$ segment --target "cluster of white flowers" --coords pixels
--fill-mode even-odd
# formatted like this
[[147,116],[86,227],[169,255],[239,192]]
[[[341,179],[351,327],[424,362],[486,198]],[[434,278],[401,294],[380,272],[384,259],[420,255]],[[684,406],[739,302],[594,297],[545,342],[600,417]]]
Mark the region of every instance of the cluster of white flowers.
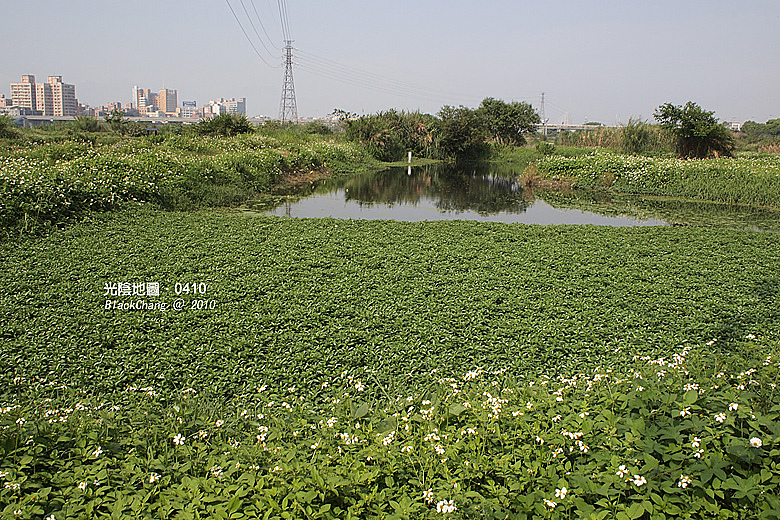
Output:
[[442,500],[437,503],[437,513],[453,513],[458,509],[452,500]]
[[689,477],[684,475],[681,475],[678,483],[678,487],[683,488],[687,488],[690,483],[691,485],[692,481],[693,480]]

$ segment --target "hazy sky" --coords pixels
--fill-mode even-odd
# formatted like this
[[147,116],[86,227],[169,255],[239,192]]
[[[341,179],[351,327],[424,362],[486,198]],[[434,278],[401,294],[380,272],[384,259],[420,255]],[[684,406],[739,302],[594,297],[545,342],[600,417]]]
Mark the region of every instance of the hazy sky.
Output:
[[[760,121],[780,117],[780,0],[535,0],[531,1],[421,0],[287,0],[289,28],[294,44],[294,76],[299,116],[323,116],[338,108],[365,114],[391,108],[436,113],[444,104],[475,106],[485,97],[528,101],[539,110],[541,93],[545,92],[545,111],[551,122],[561,122],[568,111],[570,122],[598,121],[612,123],[634,117],[651,119],[655,107],[668,101],[679,105],[691,99],[723,120]],[[0,93],[10,94],[9,84],[30,73],[43,82],[48,75],[62,75],[65,82],[75,84],[78,101],[94,106],[113,101],[130,102],[133,85],[158,90],[164,87],[178,90],[179,100],[197,100],[199,106],[216,97],[247,97],[247,113],[278,116],[284,70],[278,0],[17,0],[4,2],[0,71]],[[250,45],[231,11],[231,5],[258,52]]]

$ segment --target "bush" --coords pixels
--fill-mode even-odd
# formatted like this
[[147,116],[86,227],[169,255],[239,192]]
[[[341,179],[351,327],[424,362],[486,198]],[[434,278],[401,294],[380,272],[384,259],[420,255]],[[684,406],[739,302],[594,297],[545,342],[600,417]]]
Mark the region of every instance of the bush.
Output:
[[254,127],[248,120],[245,115],[221,114],[212,118],[199,121],[195,126],[195,130],[199,135],[228,137],[246,133],[250,133],[254,132]]

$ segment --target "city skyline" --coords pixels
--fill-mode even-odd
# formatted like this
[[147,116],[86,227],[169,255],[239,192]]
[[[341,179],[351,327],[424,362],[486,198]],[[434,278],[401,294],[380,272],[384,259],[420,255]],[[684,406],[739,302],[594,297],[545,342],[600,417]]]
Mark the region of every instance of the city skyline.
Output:
[[[351,1],[324,3],[302,1],[289,4],[290,36],[294,41],[295,85],[300,116],[325,116],[336,108],[365,114],[392,108],[436,113],[444,104],[475,106],[485,97],[528,101],[539,111],[541,92],[545,93],[545,113],[551,122],[625,122],[631,117],[651,120],[654,109],[665,102],[680,104],[692,99],[724,121],[765,120],[780,117],[780,69],[774,65],[780,57],[780,9],[771,3],[752,0],[735,4],[723,1],[691,0],[683,4],[666,0],[642,5],[613,1],[576,2],[572,1],[476,4],[462,0],[421,4],[402,0],[391,5]],[[199,105],[217,96],[246,97],[248,115],[278,116],[283,77],[282,34],[273,1],[215,2],[171,0],[162,5],[146,0],[136,2],[132,10],[94,0],[76,0],[66,5],[41,1],[13,4],[7,13],[17,20],[30,20],[8,27],[6,55],[0,64],[1,94],[23,74],[60,75],[76,86],[80,103],[96,106],[118,101],[128,103],[132,85],[171,86],[179,91],[179,100],[197,100]],[[135,13],[152,12],[162,21],[132,19]],[[82,30],[63,31],[63,27],[77,27],[87,16],[91,22]],[[32,26],[36,37],[23,39]]]

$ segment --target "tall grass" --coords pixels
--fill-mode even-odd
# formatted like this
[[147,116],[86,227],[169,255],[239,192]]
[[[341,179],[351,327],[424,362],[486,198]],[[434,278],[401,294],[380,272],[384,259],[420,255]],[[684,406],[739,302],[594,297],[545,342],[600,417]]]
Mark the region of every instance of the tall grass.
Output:
[[556,138],[557,145],[593,148],[603,148],[622,151],[629,153],[667,153],[672,151],[673,143],[671,137],[658,126],[648,124],[640,120],[630,119],[626,125],[619,127],[601,127],[593,130],[572,132],[562,132]]

